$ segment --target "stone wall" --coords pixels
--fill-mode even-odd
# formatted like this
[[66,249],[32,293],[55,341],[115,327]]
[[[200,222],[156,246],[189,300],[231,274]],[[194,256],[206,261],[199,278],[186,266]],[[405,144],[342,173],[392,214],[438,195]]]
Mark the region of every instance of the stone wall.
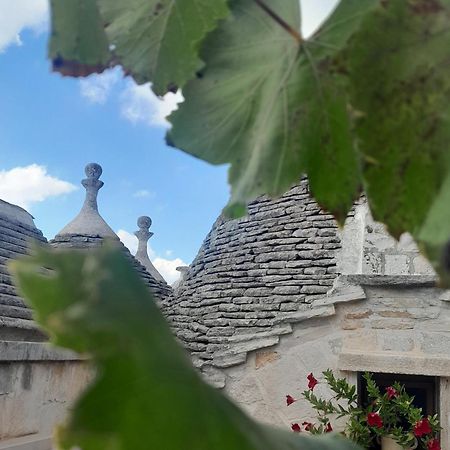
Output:
[[359,273],[368,274],[401,275],[417,274],[434,275],[434,270],[428,262],[420,253],[411,235],[404,233],[398,241],[388,234],[384,225],[374,221],[365,202],[361,201],[354,207],[354,215],[348,218],[342,234],[342,251],[338,264],[340,273]]
[[[450,450],[448,432],[450,425],[449,377],[450,373],[450,293],[434,288],[434,278],[425,276],[367,276],[340,277],[334,290],[322,301],[333,308],[334,312],[325,317],[312,318],[292,325],[292,333],[282,337],[277,345],[249,353],[245,364],[223,369],[226,392],[254,417],[264,422],[289,429],[291,423],[314,419],[313,412],[303,401],[286,408],[285,397],[287,393],[297,398],[307,385],[306,376],[311,371],[318,377],[321,371],[331,367],[337,374],[347,376],[350,381],[355,382],[357,373],[365,371],[429,375],[440,377],[441,397],[441,420],[445,428],[442,433],[443,450]],[[320,384],[316,392],[326,395],[328,391]]]
[[0,448],[10,449],[27,449],[34,450],[38,448],[50,450],[50,438],[53,433],[54,425],[63,421],[67,411],[74,400],[87,385],[92,373],[89,367],[75,354],[54,349],[42,343],[18,342],[0,342]]

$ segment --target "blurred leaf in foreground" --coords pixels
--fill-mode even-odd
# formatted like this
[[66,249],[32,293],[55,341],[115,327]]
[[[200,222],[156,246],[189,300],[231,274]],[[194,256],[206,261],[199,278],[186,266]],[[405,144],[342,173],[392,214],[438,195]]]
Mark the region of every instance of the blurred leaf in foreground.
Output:
[[361,113],[354,124],[364,165],[363,170],[364,186],[374,218],[386,224],[390,233],[397,238],[406,230],[413,235],[441,275],[443,284],[450,287],[450,266],[448,262],[450,242],[450,80],[448,68],[450,57],[450,0],[429,1],[423,0],[397,0],[383,3],[363,20],[360,28],[348,46],[345,59],[350,81],[351,106]]
[[51,35],[48,52],[53,66],[53,70],[68,76],[85,76],[95,73],[100,73],[110,66],[111,56],[107,39],[102,23],[96,1],[90,0],[51,0]]
[[200,44],[204,37],[217,26],[217,22],[228,15],[227,0],[186,0],[182,1],[162,0],[97,0],[102,19],[106,26],[105,30],[116,56],[126,72],[131,74],[138,84],[151,81],[154,92],[159,95],[164,95],[167,91],[181,87],[204,65],[198,56]]
[[90,252],[60,252],[44,248],[36,249],[32,257],[13,263],[12,269],[22,294],[29,300],[35,311],[35,318],[57,345],[90,355],[96,368],[97,377],[78,401],[67,423],[58,429],[57,436],[59,448],[68,450],[76,446],[85,450],[142,450],[146,449],[189,450],[356,450],[355,446],[337,435],[313,439],[259,425],[247,416],[219,391],[206,384],[192,366],[186,354],[176,341],[148,289],[120,251],[107,246],[102,249]]
[[[346,88],[347,77],[338,57],[364,18],[378,3],[374,0],[347,0],[341,3],[317,33],[309,39],[297,41],[254,1],[234,0],[231,4],[232,13],[206,40],[200,57],[207,63],[200,76],[186,84],[183,93],[185,100],[169,118],[174,127],[168,133],[168,143],[213,164],[230,163],[229,180],[231,187],[231,198],[226,212],[235,218],[243,213],[248,202],[261,194],[280,195],[307,174],[312,192],[317,201],[343,223],[354,200],[359,195],[361,184],[360,161],[353,140]],[[300,6],[298,0],[273,0],[267,3],[277,16],[286,20],[293,29],[300,29]]]

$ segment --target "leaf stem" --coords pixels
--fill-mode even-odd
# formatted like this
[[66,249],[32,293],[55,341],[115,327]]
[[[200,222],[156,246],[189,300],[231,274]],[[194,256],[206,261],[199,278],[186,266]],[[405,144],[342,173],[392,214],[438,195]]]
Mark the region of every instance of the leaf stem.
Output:
[[261,0],[254,0],[257,5],[262,9],[273,19],[290,34],[294,37],[299,44],[303,44],[303,39],[301,35],[298,31],[293,28],[279,16]]

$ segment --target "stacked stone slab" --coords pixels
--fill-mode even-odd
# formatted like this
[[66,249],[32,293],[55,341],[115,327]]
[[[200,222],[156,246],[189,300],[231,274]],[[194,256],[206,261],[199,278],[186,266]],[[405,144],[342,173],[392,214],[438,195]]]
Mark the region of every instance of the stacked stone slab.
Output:
[[292,331],[289,323],[322,314],[323,306],[314,304],[314,300],[324,297],[332,285],[336,275],[336,255],[341,246],[333,217],[323,212],[309,194],[307,181],[303,181],[278,199],[272,200],[264,196],[249,205],[247,216],[237,221],[219,217],[181,283],[177,287],[173,295],[164,305],[164,311],[178,337],[192,354],[199,366],[210,365],[218,367],[225,367],[245,361],[247,352],[276,344],[280,336]]
[[9,262],[27,254],[30,242],[35,241],[42,243],[46,242],[41,231],[36,228],[32,216],[22,208],[0,200],[0,340],[30,340],[34,341],[44,339],[43,335],[38,331],[36,325],[32,322],[31,312],[26,306],[14,286],[7,267]]
[[[152,291],[155,295],[157,300],[161,301],[172,294],[172,289],[165,281],[156,280],[146,269],[130,252],[118,239],[113,241],[112,239],[113,245],[119,246],[142,279]],[[50,245],[56,248],[67,249],[79,249],[81,250],[99,247],[105,243],[105,238],[98,236],[90,236],[82,234],[58,235],[50,241]]]

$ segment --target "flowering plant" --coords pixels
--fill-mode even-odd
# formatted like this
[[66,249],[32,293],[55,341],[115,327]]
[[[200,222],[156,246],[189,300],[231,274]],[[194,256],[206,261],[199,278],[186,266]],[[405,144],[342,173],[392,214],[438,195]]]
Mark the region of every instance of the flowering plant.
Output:
[[[345,378],[340,379],[336,378],[331,370],[325,370],[323,374],[324,380],[334,395],[330,400],[325,400],[314,394],[314,388],[319,382],[311,372],[308,376],[308,389],[302,393],[302,397],[318,412],[317,423],[306,422],[292,424],[291,429],[296,432],[306,431],[312,434],[320,434],[332,431],[331,416],[335,419],[346,417],[347,421],[343,433],[351,440],[359,444],[364,448],[370,448],[374,441],[386,436],[390,437],[401,446],[406,449],[413,448],[428,450],[442,450],[437,436],[440,428],[437,415],[424,417],[421,409],[413,405],[414,398],[407,393],[403,385],[396,383],[386,388],[385,392],[381,392],[370,374],[365,372],[364,377],[366,381],[369,404],[364,407],[359,404],[356,386],[349,384]],[[288,406],[297,401],[293,396],[287,394],[286,401]]]

